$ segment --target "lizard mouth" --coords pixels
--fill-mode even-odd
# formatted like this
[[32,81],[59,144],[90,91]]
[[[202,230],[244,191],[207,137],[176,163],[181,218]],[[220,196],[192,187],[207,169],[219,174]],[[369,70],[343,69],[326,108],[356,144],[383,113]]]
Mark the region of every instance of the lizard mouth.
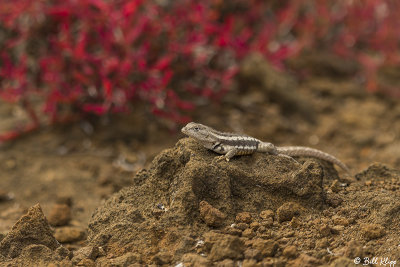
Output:
[[181,131],[183,133],[187,135],[188,133],[186,126],[182,128]]

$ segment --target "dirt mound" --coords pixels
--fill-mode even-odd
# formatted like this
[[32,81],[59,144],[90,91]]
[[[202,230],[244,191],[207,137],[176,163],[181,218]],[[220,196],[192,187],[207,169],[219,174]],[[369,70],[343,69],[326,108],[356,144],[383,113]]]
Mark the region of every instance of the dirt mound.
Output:
[[[56,231],[66,227],[51,228],[39,205],[33,206],[0,241],[0,263],[9,266],[46,266],[50,264],[64,266],[128,266],[132,264],[155,264],[159,266],[240,266],[352,266],[356,260],[366,264],[374,259],[393,266],[396,259],[400,257],[398,246],[400,242],[400,171],[378,163],[357,174],[354,179],[340,180],[332,166],[323,162],[300,158],[296,161],[289,158],[258,153],[248,156],[235,157],[229,162],[219,160],[216,154],[204,148],[188,137],[179,141],[174,148],[166,150],[157,156],[148,170],[142,170],[133,179],[134,186],[124,188],[106,201],[94,213],[88,227],[88,240],[84,247],[69,250],[59,244],[63,239]],[[58,204],[56,210],[67,208]],[[51,211],[49,215],[60,214]]]
[[[260,153],[249,156],[236,157],[230,162],[216,159],[216,154],[207,150],[193,140],[186,138],[180,140],[173,149],[166,150],[155,158],[149,170],[143,170],[134,177],[135,185],[121,190],[104,203],[104,205],[96,210],[89,225],[89,245],[106,247],[108,252],[118,257],[129,251],[136,256],[131,259],[144,263],[168,264],[181,260],[183,254],[194,250],[202,239],[203,234],[212,228],[230,232],[228,236],[221,234],[224,238],[212,237],[206,242],[217,244],[210,254],[210,261],[220,261],[226,258],[233,259],[242,258],[246,246],[242,240],[232,236],[239,235],[248,228],[250,223],[263,212],[266,221],[272,220],[275,210],[278,222],[291,221],[293,217],[299,216],[309,210],[320,210],[329,203],[322,183],[326,173],[335,173],[335,171],[324,172],[324,168],[317,161],[309,160],[301,164],[289,158],[273,156]],[[238,221],[239,228],[228,226]],[[227,251],[218,251],[219,246],[225,246]],[[270,252],[259,255],[274,255]],[[266,249],[275,251],[277,247]],[[195,257],[188,255],[185,259]],[[242,253],[237,253],[237,248]]]
[[15,224],[7,235],[0,241],[0,260],[10,265],[8,266],[32,266],[45,265],[51,262],[61,262],[65,259],[67,262],[69,259],[70,253],[68,249],[64,248],[54,237],[46,218],[45,217],[39,204],[37,204],[29,209],[27,214],[21,217]]

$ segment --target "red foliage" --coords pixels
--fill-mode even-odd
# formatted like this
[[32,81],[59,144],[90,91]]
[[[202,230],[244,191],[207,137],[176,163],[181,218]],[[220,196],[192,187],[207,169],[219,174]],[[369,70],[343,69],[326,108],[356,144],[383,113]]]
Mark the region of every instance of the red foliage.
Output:
[[[293,6],[292,2],[297,2],[302,4],[296,5],[298,9],[292,12],[295,14],[302,14],[302,16],[292,18],[290,24],[293,25],[292,31],[301,33],[299,36],[298,41],[311,47],[322,46],[344,57],[351,58],[357,61],[363,66],[363,70],[362,74],[366,80],[366,88],[370,91],[375,91],[382,89],[382,85],[378,85],[376,76],[378,69],[384,65],[394,65],[400,63],[400,56],[398,48],[400,43],[400,35],[398,31],[400,25],[400,21],[397,14],[400,9],[400,2],[388,0],[321,1],[314,0],[312,5],[310,2],[300,0],[291,0],[288,5]],[[385,92],[400,96],[399,88],[391,88],[391,92],[387,91]]]
[[[364,66],[368,77],[374,77],[380,65],[398,63],[400,58],[397,49],[399,41],[397,13],[400,9],[398,2],[389,0],[321,1],[289,0],[283,1],[237,0],[227,2],[216,0],[197,1],[193,0],[78,0],[45,0],[37,1],[15,0],[3,0],[0,6],[0,76],[0,97],[9,101],[28,103],[34,93],[44,101],[43,112],[50,115],[51,122],[60,120],[62,112],[103,114],[111,112],[126,112],[134,101],[147,102],[155,115],[169,118],[177,122],[184,122],[188,120],[183,111],[192,109],[195,105],[195,98],[217,99],[227,91],[237,71],[237,65],[241,58],[253,51],[259,51],[276,66],[283,69],[285,59],[296,54],[304,48],[323,46],[341,55],[354,58]],[[376,80],[370,78],[367,82],[368,90],[376,90]],[[31,109],[30,115],[35,125],[39,122]]]

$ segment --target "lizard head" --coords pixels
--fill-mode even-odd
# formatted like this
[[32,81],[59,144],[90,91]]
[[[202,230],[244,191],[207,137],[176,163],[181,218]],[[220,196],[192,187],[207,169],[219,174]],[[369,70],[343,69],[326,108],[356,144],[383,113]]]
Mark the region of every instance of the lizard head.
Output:
[[181,129],[182,133],[186,134],[187,136],[191,137],[204,144],[213,142],[216,140],[210,134],[212,130],[213,129],[209,127],[198,123],[192,122],[191,122]]

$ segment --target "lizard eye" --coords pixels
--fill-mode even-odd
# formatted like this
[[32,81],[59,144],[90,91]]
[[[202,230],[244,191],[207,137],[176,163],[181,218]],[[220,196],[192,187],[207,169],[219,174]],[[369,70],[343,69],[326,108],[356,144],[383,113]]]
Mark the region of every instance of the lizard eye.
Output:
[[201,128],[197,127],[192,128],[195,130],[193,131],[197,131],[196,132],[200,130],[200,129]]

